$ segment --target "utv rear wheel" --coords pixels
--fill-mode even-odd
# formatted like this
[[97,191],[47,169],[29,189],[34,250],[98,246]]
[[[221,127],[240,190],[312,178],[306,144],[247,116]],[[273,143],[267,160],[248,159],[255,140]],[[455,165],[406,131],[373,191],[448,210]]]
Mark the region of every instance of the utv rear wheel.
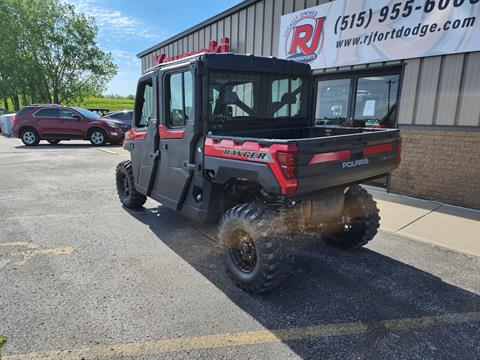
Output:
[[39,134],[34,129],[28,128],[21,131],[21,136],[20,136],[23,143],[27,146],[35,146],[39,144],[40,140]]
[[100,129],[92,129],[89,133],[89,139],[92,144],[96,146],[101,146],[106,144],[107,142],[107,137],[105,131],[104,131]]
[[48,140],[46,141],[53,145],[59,144],[61,140]]
[[247,292],[256,294],[268,291],[278,286],[291,273],[294,257],[292,240],[283,229],[281,217],[268,209],[264,209],[252,203],[246,203],[231,208],[223,215],[219,229],[219,238],[224,247],[224,259],[226,270],[235,284]]
[[380,218],[378,209],[375,202],[370,194],[364,189],[358,185],[354,185],[349,189],[345,195],[344,209],[335,231],[323,236],[323,238],[328,244],[340,249],[352,249],[361,247],[367,244],[376,234],[379,227]]
[[116,172],[116,182],[118,195],[122,204],[128,208],[141,208],[146,201],[146,196],[140,193],[135,189],[134,182],[133,172],[132,170],[131,161],[123,161],[117,165]]

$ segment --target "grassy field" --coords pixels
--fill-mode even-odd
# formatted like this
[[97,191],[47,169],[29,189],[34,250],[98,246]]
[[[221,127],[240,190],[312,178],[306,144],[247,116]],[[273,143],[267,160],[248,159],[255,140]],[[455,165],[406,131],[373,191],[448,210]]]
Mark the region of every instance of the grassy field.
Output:
[[132,110],[134,105],[134,100],[126,98],[97,98],[91,97],[93,98],[88,98],[82,103],[74,104],[70,104],[77,106],[85,108],[105,108],[110,110],[108,111],[125,110]]
[[[125,110],[132,110],[134,105],[134,100],[127,98],[113,98],[105,97],[101,98],[97,97],[91,97],[86,99],[81,103],[74,103],[62,104],[65,105],[72,106],[76,106],[84,108],[105,108],[110,110],[108,111]],[[9,108],[10,112],[13,112],[13,107],[9,99]],[[0,108],[3,108],[3,100],[0,104]]]

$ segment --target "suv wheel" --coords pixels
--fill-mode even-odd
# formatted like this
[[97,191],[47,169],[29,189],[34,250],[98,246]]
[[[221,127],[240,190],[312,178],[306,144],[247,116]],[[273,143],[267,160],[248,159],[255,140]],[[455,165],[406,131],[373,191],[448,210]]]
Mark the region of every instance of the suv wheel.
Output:
[[379,227],[380,218],[378,209],[375,202],[372,197],[365,189],[358,185],[354,185],[349,189],[345,195],[344,207],[341,218],[338,222],[337,226],[337,230],[322,236],[323,240],[334,247],[342,249],[352,249],[361,247],[367,244],[376,234]]
[[106,134],[103,130],[99,129],[94,129],[90,131],[89,135],[89,139],[92,144],[96,146],[101,146],[106,144],[107,140]]
[[21,139],[23,143],[27,146],[35,146],[39,144],[40,139],[38,133],[33,129],[30,128],[22,130],[21,135]]
[[122,204],[128,208],[138,208],[142,207],[145,202],[147,198],[136,190],[134,184],[134,180],[132,168],[131,161],[123,161],[117,165],[116,172],[116,182],[118,195]]
[[247,292],[256,294],[268,291],[278,286],[291,272],[293,265],[293,241],[283,228],[281,216],[268,209],[263,208],[253,203],[246,203],[231,208],[223,215],[219,229],[219,238],[224,247],[224,259],[226,270],[235,284]]

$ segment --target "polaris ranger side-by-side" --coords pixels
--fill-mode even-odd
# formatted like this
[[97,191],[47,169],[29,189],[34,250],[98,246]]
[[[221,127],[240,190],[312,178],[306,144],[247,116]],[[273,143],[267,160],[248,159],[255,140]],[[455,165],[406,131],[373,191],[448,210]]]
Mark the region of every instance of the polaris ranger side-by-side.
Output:
[[124,146],[131,154],[131,160],[120,163],[117,168],[116,181],[121,203],[128,208],[140,208],[149,197],[197,222],[219,222],[219,240],[224,244],[226,269],[235,283],[248,292],[257,293],[273,289],[289,274],[293,261],[293,235],[300,233],[317,233],[328,243],[336,247],[349,249],[363,246],[375,236],[379,225],[378,209],[372,198],[358,183],[386,175],[399,165],[401,140],[398,129],[351,128],[315,125],[313,107],[314,85],[310,65],[273,58],[228,54],[202,54],[154,67],[141,77],[138,84],[132,128],[126,135]]

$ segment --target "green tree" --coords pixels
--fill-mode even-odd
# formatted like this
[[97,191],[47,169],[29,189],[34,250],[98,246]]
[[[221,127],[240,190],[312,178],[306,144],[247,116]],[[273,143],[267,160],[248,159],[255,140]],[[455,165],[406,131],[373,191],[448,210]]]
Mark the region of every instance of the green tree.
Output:
[[116,74],[117,68],[110,53],[103,52],[98,46],[95,40],[98,30],[93,17],[75,13],[75,6],[56,0],[1,0],[0,5],[0,12],[4,21],[0,30],[0,47],[2,55],[0,61],[0,79],[8,84],[5,90],[0,89],[0,95],[13,97],[17,96],[37,102],[60,103],[80,100],[88,96],[102,92],[107,82]]

